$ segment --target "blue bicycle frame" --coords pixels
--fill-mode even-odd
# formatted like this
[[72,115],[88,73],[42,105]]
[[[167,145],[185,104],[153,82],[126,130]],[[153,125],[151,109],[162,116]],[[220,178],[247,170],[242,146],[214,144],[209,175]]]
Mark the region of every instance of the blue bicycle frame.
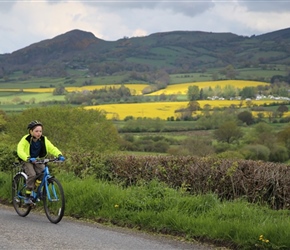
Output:
[[[42,176],[40,185],[38,186],[36,191],[32,191],[31,195],[35,203],[39,202],[41,200],[43,201],[44,209],[48,219],[53,223],[58,223],[62,218],[64,214],[65,206],[65,201],[64,192],[61,184],[55,177],[51,175],[49,171],[48,162],[63,162],[56,159],[43,159],[35,162],[39,164],[45,164],[44,169],[41,173],[36,176],[36,180],[41,176]],[[35,204],[29,205],[25,204],[24,200],[26,197],[26,185],[27,175],[23,170],[19,163],[15,163],[14,166],[18,170],[12,174],[12,199],[13,205],[16,211],[20,216],[24,217],[28,215],[31,209]]]
[[55,190],[54,186],[52,186],[52,190],[54,199],[51,198],[51,195],[48,189],[48,185],[49,179],[53,177],[53,176],[50,175],[49,169],[47,165],[45,165],[45,167],[42,173],[44,174],[41,182],[36,191],[35,193],[33,190],[32,194],[35,200],[40,199],[42,195],[41,191],[43,186],[45,188],[47,197],[49,201],[57,201],[58,199],[57,194]]

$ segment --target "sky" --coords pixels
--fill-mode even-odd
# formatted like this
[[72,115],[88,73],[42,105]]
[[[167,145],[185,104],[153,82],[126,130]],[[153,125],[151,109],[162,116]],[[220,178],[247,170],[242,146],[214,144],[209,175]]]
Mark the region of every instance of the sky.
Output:
[[147,36],[154,33],[173,31],[231,32],[238,35],[247,36],[258,35],[290,27],[290,0],[182,0],[85,0],[81,1],[73,0],[0,0],[0,54],[11,53],[35,43],[58,36],[72,30],[77,29],[93,33],[98,38],[108,41],[116,41],[125,37],[136,37]]

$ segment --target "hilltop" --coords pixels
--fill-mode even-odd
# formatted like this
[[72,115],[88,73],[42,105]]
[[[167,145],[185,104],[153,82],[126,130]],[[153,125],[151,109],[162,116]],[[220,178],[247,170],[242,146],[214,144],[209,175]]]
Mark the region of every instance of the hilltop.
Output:
[[290,41],[290,28],[256,36],[247,37],[229,33],[219,33],[196,31],[177,31],[157,33],[142,37],[123,38],[116,41],[107,41],[97,38],[90,32],[79,30],[73,30],[50,39],[38,42],[9,54],[0,54],[0,79],[16,72],[26,75],[41,77],[47,76],[52,77],[64,77],[69,76],[71,70],[87,70],[92,75],[110,75],[123,72],[149,72],[163,70],[170,74],[176,73],[201,72],[211,68],[221,68],[231,65],[236,69],[254,67],[275,67],[275,65],[290,65],[289,47]]

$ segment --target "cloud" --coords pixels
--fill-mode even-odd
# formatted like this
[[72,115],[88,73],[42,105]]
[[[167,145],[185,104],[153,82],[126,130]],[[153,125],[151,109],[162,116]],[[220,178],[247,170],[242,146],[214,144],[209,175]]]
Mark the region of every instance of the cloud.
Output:
[[8,1],[10,2],[6,1],[4,2],[0,1],[0,6],[1,6],[0,10],[0,14],[1,12],[5,13],[11,10],[13,6],[15,3],[15,1]]
[[270,1],[262,0],[242,1],[238,1],[241,6],[245,6],[249,12],[262,12],[270,13],[277,12],[275,13],[285,12],[289,12],[290,8],[290,1],[284,0],[274,0]]
[[176,0],[176,1],[159,0],[154,1],[150,0],[117,0],[113,1],[84,1],[83,4],[86,5],[90,5],[96,7],[100,7],[105,8],[113,12],[123,10],[127,10],[138,9],[142,10],[147,9],[147,10],[154,9],[162,9],[171,10],[172,13],[180,13],[189,16],[193,16],[198,15],[211,8],[214,7],[214,3],[211,1],[198,1],[194,0],[190,1],[180,1]]

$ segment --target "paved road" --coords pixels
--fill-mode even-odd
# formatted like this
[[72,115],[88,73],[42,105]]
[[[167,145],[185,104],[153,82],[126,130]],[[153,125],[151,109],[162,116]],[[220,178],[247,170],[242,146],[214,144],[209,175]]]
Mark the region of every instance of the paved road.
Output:
[[163,237],[159,236],[154,236],[125,229],[107,227],[99,224],[82,222],[66,218],[56,225],[49,222],[45,215],[32,210],[30,214],[25,218],[18,216],[12,207],[0,205],[0,249],[18,250],[33,249],[41,250],[42,249],[48,250],[53,249],[68,249],[87,250],[91,249],[98,250],[125,250],[129,249],[140,250],[165,250],[182,249],[205,250],[215,249],[207,246],[184,243]]

